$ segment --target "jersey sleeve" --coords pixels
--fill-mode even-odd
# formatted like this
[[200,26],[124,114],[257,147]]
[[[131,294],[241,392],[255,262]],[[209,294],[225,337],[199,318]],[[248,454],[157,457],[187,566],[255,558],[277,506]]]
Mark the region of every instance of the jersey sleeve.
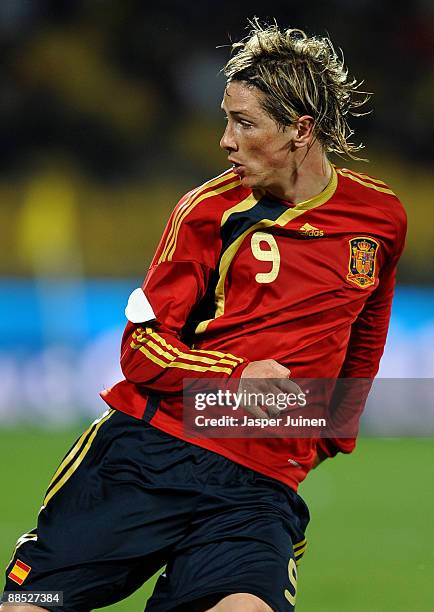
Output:
[[202,210],[199,214],[192,206],[190,193],[177,206],[166,228],[143,285],[142,289],[155,314],[155,320],[136,323],[128,322],[123,335],[121,353],[121,367],[125,378],[148,392],[169,394],[181,392],[184,378],[222,378],[239,377],[248,362],[242,357],[223,352],[207,350],[196,350],[183,342],[182,331],[192,310],[204,296],[213,270],[217,264],[221,245],[220,225],[209,212]]
[[[353,431],[358,429],[358,423],[375,376],[378,372],[380,361],[384,351],[390,319],[392,303],[396,279],[397,265],[405,244],[406,226],[406,219],[404,209],[400,208],[400,215],[397,220],[397,226],[394,252],[390,253],[380,272],[380,281],[377,288],[368,299],[363,309],[352,326],[346,356],[339,375],[339,379],[348,379],[348,384],[343,384],[340,389],[340,397],[333,405],[331,415],[339,427],[344,422],[348,423],[349,429]],[[330,457],[335,455],[339,452],[350,453],[355,448],[356,440],[354,436],[347,438],[323,438],[319,440],[318,447],[320,451]],[[352,383],[350,379],[359,379]]]

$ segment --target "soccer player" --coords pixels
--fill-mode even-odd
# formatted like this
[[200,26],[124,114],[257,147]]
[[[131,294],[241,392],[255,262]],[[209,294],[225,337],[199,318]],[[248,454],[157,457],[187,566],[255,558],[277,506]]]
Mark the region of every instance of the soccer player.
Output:
[[255,21],[250,37],[232,46],[233,54],[224,69],[227,80],[222,106],[227,122],[220,144],[232,167],[184,196],[173,211],[143,286],[131,294],[126,313],[129,320],[122,341],[121,363],[125,379],[101,394],[110,408],[80,438],[65,457],[50,483],[35,530],[21,537],[6,572],[6,591],[63,591],[64,606],[45,600],[37,605],[48,610],[83,611],[112,604],[135,590],[157,570],[167,565],[145,610],[155,612],[174,610],[233,612],[294,610],[297,586],[297,565],[306,547],[305,530],[309,516],[297,486],[321,459],[354,450],[354,438],[228,438],[190,437],[183,428],[183,380],[250,381],[251,388],[260,389],[269,378],[290,385],[290,378],[374,378],[386,339],[398,260],[403,248],[406,223],[402,204],[384,182],[368,175],[334,167],[327,158],[330,152],[357,158],[347,118],[364,100],[328,38],[307,37],[301,30],[262,27]]

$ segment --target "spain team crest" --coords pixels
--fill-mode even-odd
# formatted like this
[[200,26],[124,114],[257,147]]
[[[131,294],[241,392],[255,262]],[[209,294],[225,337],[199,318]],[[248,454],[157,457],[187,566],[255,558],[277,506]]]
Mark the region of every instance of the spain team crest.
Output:
[[376,255],[380,244],[372,238],[364,237],[357,237],[349,240],[350,253],[349,262],[349,272],[346,279],[362,288],[367,288],[375,283]]

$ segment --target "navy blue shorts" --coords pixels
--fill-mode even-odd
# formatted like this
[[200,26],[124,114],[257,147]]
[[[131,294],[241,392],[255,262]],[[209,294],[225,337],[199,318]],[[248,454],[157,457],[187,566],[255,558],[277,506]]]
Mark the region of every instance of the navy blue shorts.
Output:
[[298,562],[306,547],[304,531],[309,519],[307,507],[301,498],[285,485],[237,464],[219,455],[170,436],[141,421],[119,412],[110,410],[84,433],[66,455],[50,483],[38,520],[37,529],[21,537],[6,573],[6,591],[64,591],[64,606],[39,604],[46,609],[68,612],[83,612],[110,605],[131,594],[159,569],[166,566],[146,607],[149,612],[206,610],[224,595],[241,592],[251,593],[266,601],[275,612],[294,610]]

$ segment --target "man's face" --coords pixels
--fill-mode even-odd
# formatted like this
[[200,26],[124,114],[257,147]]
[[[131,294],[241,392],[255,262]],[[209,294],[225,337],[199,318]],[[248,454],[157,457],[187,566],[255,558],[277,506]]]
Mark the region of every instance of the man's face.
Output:
[[226,88],[222,104],[222,108],[226,115],[227,121],[226,128],[219,145],[228,152],[228,159],[233,164],[235,173],[239,175],[243,186],[251,188],[260,188],[279,194],[288,180],[291,169],[291,159],[293,155],[291,151],[291,138],[295,128],[289,127],[280,130],[275,122],[262,107],[260,101],[264,94],[254,86],[249,86],[242,82],[233,81]]

